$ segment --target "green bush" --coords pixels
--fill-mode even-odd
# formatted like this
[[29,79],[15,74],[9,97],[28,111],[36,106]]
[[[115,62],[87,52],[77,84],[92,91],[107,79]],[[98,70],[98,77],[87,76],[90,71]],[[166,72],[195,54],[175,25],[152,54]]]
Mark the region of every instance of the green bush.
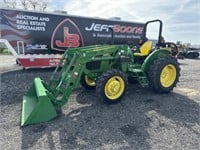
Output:
[[6,48],[1,48],[0,50],[0,54],[11,54],[11,52]]
[[4,43],[0,43],[0,54],[11,54],[10,51],[9,51]]

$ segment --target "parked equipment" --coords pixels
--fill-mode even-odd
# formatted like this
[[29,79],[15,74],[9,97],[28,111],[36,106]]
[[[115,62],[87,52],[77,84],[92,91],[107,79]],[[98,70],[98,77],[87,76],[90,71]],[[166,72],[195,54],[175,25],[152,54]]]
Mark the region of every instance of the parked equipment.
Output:
[[[62,106],[68,102],[71,93],[80,83],[87,89],[96,89],[97,95],[104,101],[110,103],[115,103],[120,101],[127,87],[127,78],[134,76],[142,87],[150,86],[153,91],[160,93],[169,93],[176,85],[180,75],[180,68],[178,62],[171,54],[171,52],[163,48],[157,49],[151,52],[152,43],[148,41],[141,48],[139,54],[138,52],[134,52],[126,45],[103,45],[90,46],[82,48],[73,48],[66,51],[51,78],[49,83],[45,83],[41,78],[35,78],[32,86],[23,98],[21,122],[21,126],[48,121],[57,116],[57,110],[61,109]],[[61,64],[63,64],[62,70],[59,70]],[[146,55],[143,55],[144,51]]]
[[200,55],[199,50],[194,48],[192,49],[193,48],[188,48],[190,49],[180,51],[178,57],[181,58],[182,58],[197,59]]

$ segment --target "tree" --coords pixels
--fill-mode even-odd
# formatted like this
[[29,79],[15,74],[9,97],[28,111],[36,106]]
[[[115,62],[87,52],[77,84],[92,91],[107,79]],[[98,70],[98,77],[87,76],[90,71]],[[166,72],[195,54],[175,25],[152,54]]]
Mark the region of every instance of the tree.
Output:
[[27,10],[29,5],[29,0],[20,0],[21,4],[23,8],[23,9]]
[[30,5],[32,6],[33,10],[36,10],[45,11],[45,10],[49,4],[50,2],[50,0],[29,0]]
[[3,0],[3,1],[6,6],[6,7],[11,8],[16,8],[16,4],[17,4],[16,0]]
[[10,8],[21,8],[27,10],[34,10],[45,11],[48,6],[49,5],[51,0],[3,0],[5,7]]
[[[36,9],[39,4],[38,0],[29,0],[30,5],[33,7],[33,10],[37,10]],[[41,2],[41,1],[40,0],[40,2]]]
[[42,0],[40,3],[40,9],[41,11],[45,11],[45,10],[50,2],[47,0]]

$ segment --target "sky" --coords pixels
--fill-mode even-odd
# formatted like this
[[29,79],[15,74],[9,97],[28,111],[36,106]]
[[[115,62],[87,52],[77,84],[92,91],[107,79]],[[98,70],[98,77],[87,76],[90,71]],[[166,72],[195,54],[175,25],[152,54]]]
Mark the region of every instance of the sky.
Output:
[[184,42],[182,43],[200,44],[200,0],[153,0],[155,1],[149,0],[90,0],[62,0],[56,1],[52,0],[50,5],[47,10],[49,11],[56,10],[64,10],[73,15],[93,17],[107,18],[114,17],[119,17],[123,20],[126,21],[141,22],[145,22],[154,19],[158,19],[162,20],[163,24],[163,35],[166,41],[170,41],[174,42],[179,41]]
[[[140,22],[144,23],[149,20],[158,19],[162,20],[163,24],[163,35],[166,41],[171,42],[181,41],[183,43],[190,43],[193,45],[200,45],[200,0],[46,0],[50,2],[46,11],[51,12],[57,10],[63,10],[68,12],[68,14],[89,17],[98,17],[103,18],[120,17],[122,21]],[[153,28],[153,32],[157,26],[155,24]],[[0,5],[3,4],[3,0],[0,0]]]

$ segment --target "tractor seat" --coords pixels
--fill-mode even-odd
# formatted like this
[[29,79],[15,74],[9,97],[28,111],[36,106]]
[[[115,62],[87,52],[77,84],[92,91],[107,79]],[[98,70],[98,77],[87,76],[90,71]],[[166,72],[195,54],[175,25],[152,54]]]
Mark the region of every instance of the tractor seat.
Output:
[[147,41],[139,48],[140,52],[138,52],[134,53],[134,56],[147,56],[150,52],[152,48],[153,44],[153,42],[151,41]]

